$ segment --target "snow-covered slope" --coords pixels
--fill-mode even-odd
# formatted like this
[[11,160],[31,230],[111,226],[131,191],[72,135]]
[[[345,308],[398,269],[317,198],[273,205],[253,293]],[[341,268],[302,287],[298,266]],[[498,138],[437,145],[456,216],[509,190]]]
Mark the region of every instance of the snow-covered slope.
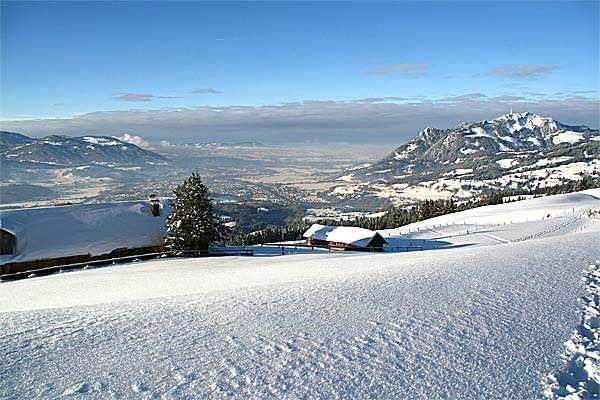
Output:
[[541,221],[571,214],[575,215],[587,210],[597,208],[600,201],[600,189],[592,189],[584,191],[530,199],[521,201],[489,206],[479,207],[456,213],[448,214],[404,226],[396,230],[382,231],[387,233],[395,231],[399,234],[424,227],[467,224],[492,225],[533,221]]
[[[587,212],[600,210],[599,190],[513,203],[495,213],[492,206],[453,215],[454,220],[416,227],[410,234],[431,234],[430,240],[446,240],[451,244],[435,251],[376,254],[321,253],[271,257],[165,260],[67,273],[0,284],[0,398],[53,398],[68,394],[93,398],[401,398],[522,399],[563,393],[569,381],[592,387],[593,374],[581,380],[583,367],[564,365],[561,356],[574,329],[582,323],[598,335],[580,314],[578,299],[594,286],[584,279],[588,265],[600,270],[600,223],[597,215]],[[450,237],[458,228],[492,219],[508,238],[543,233],[521,241],[487,241],[483,235],[502,235],[479,231]],[[594,361],[594,350],[590,346],[586,360]],[[587,371],[594,371],[594,365],[585,360]],[[519,212],[533,216],[522,221]]]

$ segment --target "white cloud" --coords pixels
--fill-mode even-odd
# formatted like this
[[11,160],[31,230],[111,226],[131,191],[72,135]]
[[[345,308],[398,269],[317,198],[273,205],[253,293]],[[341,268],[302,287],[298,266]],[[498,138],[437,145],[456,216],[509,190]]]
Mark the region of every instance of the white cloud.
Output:
[[159,146],[163,148],[175,147],[176,145],[173,144],[166,140],[160,140],[159,142]]
[[539,79],[544,74],[559,69],[559,66],[553,65],[529,65],[517,66],[514,65],[510,66],[504,66],[498,67],[486,73],[484,75],[519,80],[532,80]]
[[449,97],[396,102],[362,101],[309,101],[263,106],[247,106],[172,108],[145,110],[100,111],[67,118],[37,119],[1,121],[0,128],[35,136],[42,136],[54,133],[77,135],[88,134],[109,135],[115,132],[127,132],[134,141],[138,135],[149,141],[157,143],[161,140],[171,143],[194,142],[229,142],[244,141],[277,142],[324,141],[342,141],[362,143],[375,142],[401,143],[426,126],[445,128],[452,127],[462,122],[494,118],[509,111],[529,111],[553,117],[566,124],[584,124],[597,128],[600,124],[599,101],[597,97],[585,97],[572,94],[568,95],[522,98],[518,96],[498,96],[492,97],[479,93],[471,93]]
[[140,136],[136,135],[132,135],[128,133],[124,133],[123,136],[112,136],[124,142],[133,144],[139,147],[144,148],[151,148],[152,144],[149,142],[145,140]]
[[192,91],[191,92],[191,93],[198,94],[221,94],[222,92],[218,90],[211,88],[204,88],[200,89],[196,89]]
[[379,68],[366,71],[362,74],[369,75],[383,75],[392,73],[396,72],[401,74],[406,77],[411,78],[416,78],[422,76],[427,75],[428,64],[422,63],[402,63],[400,64],[396,64],[391,66],[387,66]]

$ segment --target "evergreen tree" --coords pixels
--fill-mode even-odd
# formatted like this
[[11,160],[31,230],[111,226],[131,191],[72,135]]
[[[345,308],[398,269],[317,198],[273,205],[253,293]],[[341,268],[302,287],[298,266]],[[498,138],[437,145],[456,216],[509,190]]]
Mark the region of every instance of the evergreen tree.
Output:
[[170,203],[174,209],[173,213],[167,218],[167,235],[166,242],[167,246],[173,250],[207,250],[210,243],[218,238],[218,234],[215,222],[216,219],[213,213],[213,203],[209,196],[209,192],[208,188],[202,181],[200,175],[194,173],[186,180],[174,190],[176,201]]
[[588,175],[587,174],[583,174],[581,178],[576,184],[574,188],[574,191],[579,191],[588,189],[593,187],[593,182],[592,178]]

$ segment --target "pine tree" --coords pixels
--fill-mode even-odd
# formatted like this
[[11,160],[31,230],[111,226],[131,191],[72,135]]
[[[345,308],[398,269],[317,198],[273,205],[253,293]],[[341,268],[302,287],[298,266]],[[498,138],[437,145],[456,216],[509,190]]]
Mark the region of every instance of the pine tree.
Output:
[[170,204],[174,209],[173,213],[167,218],[167,235],[166,242],[167,246],[173,250],[207,250],[210,243],[219,237],[215,225],[215,218],[213,212],[213,203],[209,196],[209,192],[208,188],[202,181],[200,175],[194,173],[173,191],[177,199]]
[[591,178],[588,174],[583,174],[581,178],[576,184],[574,188],[574,191],[580,191],[588,189],[594,186]]

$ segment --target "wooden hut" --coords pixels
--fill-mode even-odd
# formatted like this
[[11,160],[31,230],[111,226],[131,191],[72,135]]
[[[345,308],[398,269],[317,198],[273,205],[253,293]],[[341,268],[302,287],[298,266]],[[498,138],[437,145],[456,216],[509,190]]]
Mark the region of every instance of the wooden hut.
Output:
[[65,206],[0,210],[0,220],[2,224],[0,231],[0,275],[13,272],[21,272],[16,265],[24,265],[24,268],[43,268],[55,265],[84,262],[95,258],[122,257],[154,252],[163,250],[163,241],[165,233],[165,221],[171,210],[170,206],[164,209],[170,199],[153,198],[148,201],[127,201],[110,203],[69,205]]
[[350,251],[364,251],[379,252],[383,251],[383,246],[388,243],[378,232],[356,227],[346,227],[328,226],[317,224],[313,224],[303,235],[306,240],[308,245],[321,246],[326,246],[333,250]]

